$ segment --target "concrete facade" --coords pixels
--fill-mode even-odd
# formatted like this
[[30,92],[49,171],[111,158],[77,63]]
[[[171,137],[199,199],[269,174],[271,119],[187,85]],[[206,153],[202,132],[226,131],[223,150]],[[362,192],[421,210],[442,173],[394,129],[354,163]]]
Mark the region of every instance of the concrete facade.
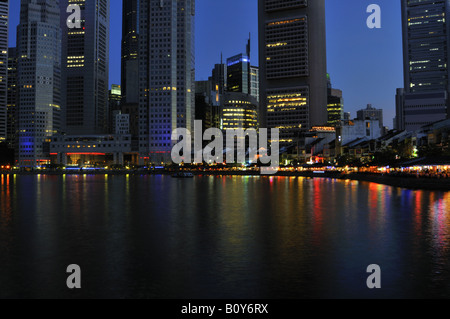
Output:
[[313,125],[323,125],[327,123],[327,72],[326,49],[325,6],[325,0],[306,1],[288,0],[290,1],[258,0],[259,27],[260,89],[260,126],[270,128],[280,128],[281,145],[294,144],[301,131],[309,130]]

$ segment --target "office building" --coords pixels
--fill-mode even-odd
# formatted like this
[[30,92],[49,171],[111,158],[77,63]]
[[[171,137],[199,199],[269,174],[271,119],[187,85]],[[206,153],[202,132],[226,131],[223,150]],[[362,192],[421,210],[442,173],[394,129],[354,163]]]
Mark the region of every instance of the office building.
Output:
[[132,151],[132,147],[131,136],[127,135],[97,135],[56,135],[50,138],[49,149],[52,164],[63,165],[69,169],[74,169],[78,170],[82,168],[87,170],[92,169],[102,169],[111,165],[136,164],[138,155]]
[[[70,134],[104,134],[108,129],[108,99],[109,77],[109,39],[110,5],[109,0],[94,0],[90,1],[80,0],[60,0],[61,14],[61,26],[63,34],[62,41],[63,85],[63,90],[65,117],[65,133]],[[66,11],[69,4],[79,6],[81,10],[80,28],[69,28],[67,24],[68,15]]]
[[7,143],[10,148],[16,149],[17,127],[17,122],[16,120],[18,115],[17,110],[17,94],[18,90],[17,81],[17,51],[15,47],[8,49],[8,63],[7,96]]
[[255,98],[258,102],[259,103],[260,96],[259,95],[259,67],[253,66],[251,66],[250,69],[250,92],[249,94]]
[[[220,64],[216,64],[213,69],[211,77],[209,79],[212,88],[217,95],[220,95],[224,93],[227,89],[227,67],[223,62],[222,56]],[[216,98],[217,102],[218,102],[218,97]]]
[[1,0],[0,3],[0,142],[6,141],[7,137],[8,117],[7,96],[8,84],[7,80],[8,72],[8,41],[9,21],[9,2],[5,0]]
[[335,89],[330,89],[328,95],[327,109],[328,115],[328,119],[327,124],[331,126],[335,126],[339,125],[344,118],[344,105],[343,94],[341,90]]
[[122,35],[121,58],[121,77],[122,99],[122,104],[139,104],[139,78],[137,75],[139,71],[138,51],[139,47],[138,20],[139,14],[138,0],[129,0],[123,1],[122,14]]
[[343,94],[342,90],[334,89],[332,86],[331,79],[329,74],[327,74],[327,87],[328,91],[327,100],[327,104],[328,120],[327,124],[334,127],[341,124],[341,122],[344,118],[344,103]]
[[251,88],[251,80],[250,76],[251,70],[251,42],[249,38],[246,48],[246,53],[244,54],[242,53],[234,56],[227,59],[227,69],[226,73],[227,79],[226,78],[228,92],[238,92],[246,94],[250,94]]
[[307,130],[316,125],[323,125],[327,123],[327,78],[326,55],[325,0],[305,1],[289,0],[285,1],[265,0],[258,0],[259,27],[260,115],[261,127],[280,128],[280,145],[287,146],[295,144],[302,130]]
[[59,132],[61,128],[61,37],[59,1],[51,0],[25,0],[21,2],[20,21],[17,31],[18,71],[18,164],[22,167],[29,167],[33,168],[49,162],[49,155],[46,146],[51,136]]
[[139,0],[131,0],[129,1],[123,1],[122,12],[122,35],[121,58],[121,92],[122,96],[121,103],[121,114],[129,114],[129,130],[133,140],[133,145],[138,144],[139,134],[139,61],[138,57],[139,49]]
[[250,60],[248,56],[243,54],[239,54],[228,59],[227,60],[227,91],[232,92],[239,92],[249,94],[249,90],[250,80],[249,76],[250,72]]
[[114,133],[116,128],[115,123],[114,125],[115,117],[118,114],[122,114],[121,106],[122,94],[121,86],[116,84],[112,84],[111,86],[111,90],[109,90],[109,99],[108,97],[109,104],[108,115],[109,117],[108,122],[109,120],[108,127],[108,133]]
[[222,125],[221,129],[225,130],[236,129],[253,129],[257,130],[258,126],[258,117],[257,113],[258,105],[257,99],[248,94],[237,92],[227,92],[224,96],[224,100],[221,119],[222,119]]
[[196,81],[195,84],[196,89],[195,92],[195,120],[202,120],[202,130],[203,132],[208,129],[214,127],[220,127],[213,125],[214,110],[217,110],[213,104],[215,102],[216,92],[212,90],[211,77],[210,80],[204,81]]
[[117,136],[129,135],[130,130],[129,127],[130,120],[129,119],[129,114],[123,114],[119,113],[115,115],[115,121],[114,126],[115,124],[115,130],[114,134],[119,135]]
[[171,137],[173,131],[177,128],[186,128],[193,132],[195,113],[195,43],[194,38],[195,0],[162,0],[139,1],[139,95],[139,147],[141,164],[152,163],[171,163],[172,142]]
[[418,1],[402,0],[401,4],[402,14],[404,78],[404,90],[397,90],[397,106],[396,127],[401,130],[413,131],[424,125],[448,118],[449,78],[449,54],[450,24],[449,26],[450,3],[444,0],[426,1]]
[[357,119],[361,121],[369,119],[372,120],[378,120],[381,129],[383,129],[384,125],[383,118],[383,110],[381,109],[377,109],[372,106],[372,104],[368,104],[366,108],[357,111]]

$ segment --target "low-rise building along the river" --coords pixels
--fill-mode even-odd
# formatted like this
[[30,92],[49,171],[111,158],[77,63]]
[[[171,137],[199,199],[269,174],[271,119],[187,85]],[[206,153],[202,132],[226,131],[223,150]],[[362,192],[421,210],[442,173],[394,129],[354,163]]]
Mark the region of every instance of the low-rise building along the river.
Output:
[[52,164],[58,164],[66,166],[74,166],[83,167],[109,165],[137,164],[138,160],[138,152],[133,152],[131,135],[97,135],[75,136],[58,135],[52,137],[49,148]]

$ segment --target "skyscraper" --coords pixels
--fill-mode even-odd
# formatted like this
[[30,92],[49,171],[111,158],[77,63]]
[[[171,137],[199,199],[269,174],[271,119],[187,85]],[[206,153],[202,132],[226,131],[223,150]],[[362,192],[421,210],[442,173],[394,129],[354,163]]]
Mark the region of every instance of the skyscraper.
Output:
[[121,76],[122,102],[124,104],[138,104],[139,100],[139,82],[138,84],[139,77],[137,76],[139,69],[138,52],[139,48],[138,21],[139,14],[138,9],[138,0],[123,0],[122,19],[122,32],[121,61]]
[[195,115],[195,63],[194,36],[195,0],[140,0],[139,5],[139,99],[140,130],[139,135],[140,163],[152,163],[171,162],[172,143],[171,138],[172,131],[177,128],[188,128],[192,133]]
[[8,49],[8,77],[7,82],[8,86],[7,91],[7,141],[10,148],[16,149],[17,127],[17,117],[18,113],[17,110],[17,92],[18,88],[17,83],[17,51],[15,47]]
[[343,94],[342,90],[336,89],[332,87],[331,79],[329,74],[327,74],[327,79],[328,95],[327,99],[328,119],[328,125],[337,127],[335,126],[341,125],[341,122],[344,118],[344,103]]
[[336,126],[341,124],[341,122],[344,118],[344,105],[343,94],[342,90],[330,88],[328,92],[328,106],[327,104],[328,112],[328,120],[327,124],[332,126]]
[[292,0],[279,1],[273,0],[258,0],[259,16],[260,98],[260,117],[261,127],[280,128],[280,144],[285,146],[292,145],[302,130],[306,130],[315,125],[322,125],[327,123],[327,85],[325,11],[325,0],[304,1]]
[[226,92],[224,98],[221,118],[222,120],[222,130],[245,129],[258,129],[258,120],[257,113],[258,103],[255,97],[248,94],[237,92]]
[[[223,61],[221,56],[221,60],[220,64],[215,65],[213,71],[212,69],[212,74],[209,80],[211,82],[212,90],[218,94],[218,95],[223,94],[227,89],[227,68]],[[219,102],[218,97],[217,95],[217,102]]]
[[[69,134],[101,134],[106,132],[108,127],[109,55],[109,35],[110,5],[109,0],[61,0],[61,26],[63,34],[62,43],[63,85],[63,90],[65,117],[65,131]],[[69,4],[79,6],[81,10],[80,28],[69,28],[67,24],[68,15],[67,8]]]
[[251,90],[251,42],[249,37],[248,43],[246,47],[246,52],[244,55],[243,53],[239,54],[227,59],[227,92],[238,92],[246,94],[250,94]]
[[411,131],[419,128],[424,125],[444,119],[448,116],[449,93],[450,89],[449,75],[450,50],[449,52],[450,26],[448,21],[450,14],[450,3],[445,0],[422,1],[402,0],[403,55],[404,59],[404,89],[396,92],[404,96],[397,96],[397,128]]
[[250,69],[250,95],[254,97],[259,103],[259,97],[260,99],[259,92],[259,67],[253,66],[251,66]]
[[109,107],[108,115],[109,113],[109,126],[108,133],[115,134],[116,130],[115,118],[117,114],[122,114],[121,107],[121,98],[122,100],[121,91],[121,86],[116,84],[112,84],[111,86],[111,90],[109,90],[109,104],[108,109]]
[[137,150],[139,131],[139,61],[138,57],[139,49],[139,18],[139,0],[123,0],[122,13],[122,34],[121,57],[121,90],[122,94],[121,107],[121,114],[129,114],[129,132],[132,136],[133,142],[133,147]]
[[249,79],[250,71],[250,59],[247,55],[239,54],[227,59],[227,90],[230,92],[238,92],[246,94],[250,94],[250,77]]
[[7,86],[8,64],[8,35],[9,5],[8,0],[0,0],[0,142],[6,141],[7,137],[7,123],[8,125],[7,116]]
[[49,155],[44,147],[50,136],[59,132],[61,127],[61,36],[59,0],[23,0],[21,4],[20,21],[17,31],[18,67],[18,157],[19,165],[23,167],[35,167],[49,162]]

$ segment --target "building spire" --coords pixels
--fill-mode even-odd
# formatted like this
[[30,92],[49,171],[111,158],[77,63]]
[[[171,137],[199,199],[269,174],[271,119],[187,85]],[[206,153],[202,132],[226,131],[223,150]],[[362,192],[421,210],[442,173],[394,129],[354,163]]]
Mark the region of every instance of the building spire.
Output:
[[251,58],[251,32],[249,32],[249,37],[247,46],[247,50],[246,51],[248,52],[246,52],[249,59]]

